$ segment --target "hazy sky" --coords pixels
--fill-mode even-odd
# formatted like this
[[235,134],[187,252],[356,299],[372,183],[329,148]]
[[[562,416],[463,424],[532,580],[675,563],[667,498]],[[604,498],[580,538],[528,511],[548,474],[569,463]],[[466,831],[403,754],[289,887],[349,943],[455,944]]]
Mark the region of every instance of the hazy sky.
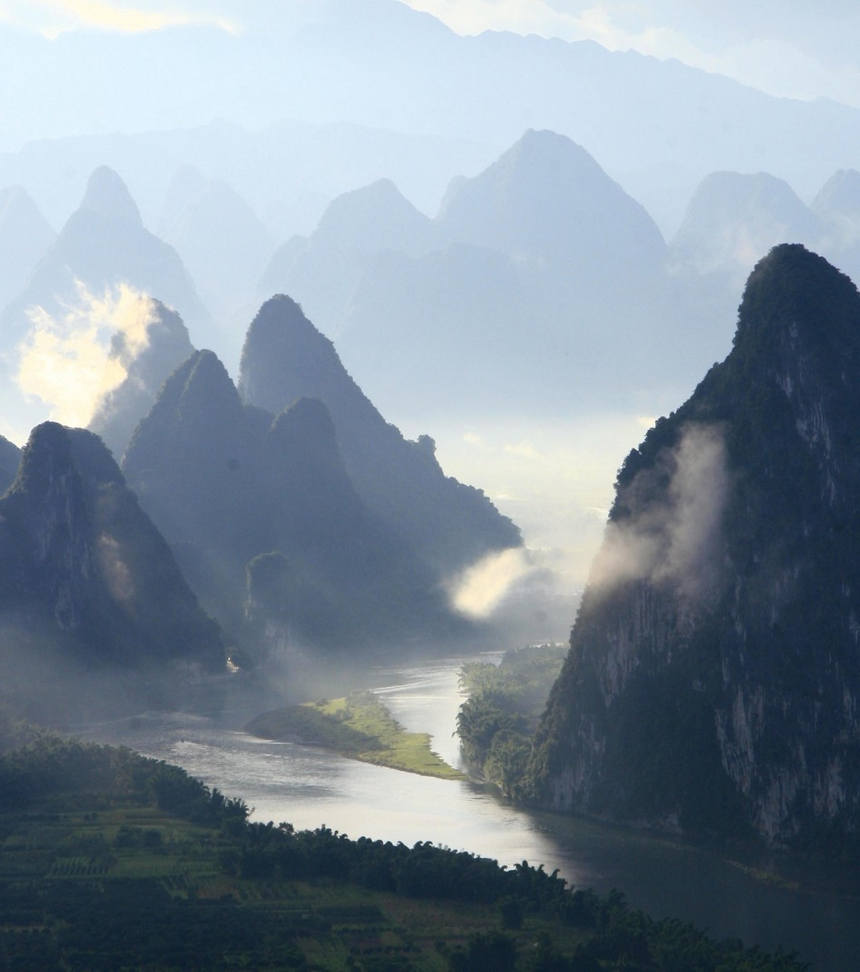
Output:
[[[720,72],[776,95],[810,99],[821,95],[860,106],[860,6],[853,0],[804,0],[725,0],[718,4],[705,0],[484,0],[404,0],[409,6],[430,12],[461,34],[491,29],[555,36],[570,40],[592,39],[613,50],[633,49],[662,58],[674,57],[705,70]],[[288,18],[324,0],[0,0],[0,19],[49,34],[84,26],[127,31],[154,29],[175,24],[210,23],[239,34],[244,28]],[[340,0],[362,4],[369,0]]]

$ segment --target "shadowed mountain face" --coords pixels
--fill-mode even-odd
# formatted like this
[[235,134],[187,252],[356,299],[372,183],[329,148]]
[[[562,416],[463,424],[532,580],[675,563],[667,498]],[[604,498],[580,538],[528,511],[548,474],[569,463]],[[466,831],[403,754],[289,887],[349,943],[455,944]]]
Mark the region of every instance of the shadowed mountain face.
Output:
[[298,304],[286,296],[277,296],[266,302],[252,323],[242,352],[239,392],[244,402],[277,413],[300,397],[314,397],[324,402],[331,416],[345,466],[359,496],[370,511],[442,573],[453,572],[489,552],[521,544],[517,528],[494,508],[483,493],[445,476],[435,458],[433,441],[427,436],[409,442],[383,418],[344,369],[331,342],[308,321]]
[[571,651],[538,733],[530,781],[540,799],[554,807],[609,815],[690,832],[754,832],[768,841],[831,850],[831,840],[856,844],[860,830],[860,627],[860,596],[856,581],[860,567],[860,454],[856,448],[860,407],[860,297],[851,281],[818,256],[798,245],[781,245],[758,264],[745,289],[733,351],[724,363],[713,367],[687,403],[654,427],[622,467],[606,536],[571,636]]
[[223,669],[224,654],[217,626],[203,613],[181,574],[166,543],[138,504],[106,447],[94,434],[48,422],[35,428],[22,454],[19,472],[13,486],[0,501],[0,605],[2,609],[5,664],[14,669],[14,645],[20,643],[22,668],[30,661],[55,664],[58,673],[79,670],[96,672],[132,670],[150,672],[179,664],[213,672]]
[[150,514],[171,543],[191,583],[203,601],[240,643],[256,642],[257,650],[311,644],[343,650],[415,635],[438,637],[458,630],[439,590],[437,577],[393,531],[369,513],[352,484],[340,456],[334,425],[323,402],[304,397],[276,414],[242,403],[222,364],[210,351],[197,352],[167,380],[150,414],[137,429],[125,457],[124,470]]

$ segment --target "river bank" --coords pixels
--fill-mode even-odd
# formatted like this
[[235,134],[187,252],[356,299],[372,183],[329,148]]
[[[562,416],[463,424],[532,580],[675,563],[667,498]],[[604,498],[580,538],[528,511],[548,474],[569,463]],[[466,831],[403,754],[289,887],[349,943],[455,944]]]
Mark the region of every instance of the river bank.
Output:
[[[496,859],[509,868],[524,860],[559,874],[578,888],[593,887],[600,895],[621,888],[630,904],[658,918],[671,916],[709,929],[715,937],[737,937],[771,951],[779,946],[800,952],[816,972],[854,972],[860,948],[860,900],[848,894],[827,891],[832,885],[819,868],[798,862],[797,887],[772,885],[752,872],[773,870],[766,854],[739,867],[717,851],[564,815],[520,810],[499,799],[490,789],[468,781],[441,780],[346,759],[320,749],[259,739],[199,715],[153,713],[91,728],[88,737],[122,744],[179,765],[228,795],[242,797],[252,809],[252,820],[290,821],[297,829],[313,829],[323,824],[355,838],[361,835],[411,846],[422,840]],[[460,769],[458,740],[452,735],[462,694],[457,682],[462,663],[499,656],[474,654],[376,669],[368,679],[395,719],[408,731],[430,733],[433,749],[449,764]],[[813,886],[825,888],[815,894],[802,889]]]
[[385,706],[372,692],[361,692],[339,699],[305,703],[267,712],[251,720],[244,729],[257,738],[279,741],[297,742],[303,745],[316,746],[343,757],[406,772],[442,779],[463,780],[465,775],[445,762],[431,748],[431,736],[425,732],[408,732],[391,715]]

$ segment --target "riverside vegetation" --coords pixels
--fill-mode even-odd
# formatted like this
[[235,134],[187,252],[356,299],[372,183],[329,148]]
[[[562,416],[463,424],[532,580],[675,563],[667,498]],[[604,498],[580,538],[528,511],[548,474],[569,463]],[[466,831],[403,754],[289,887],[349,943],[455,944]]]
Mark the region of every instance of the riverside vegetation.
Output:
[[457,718],[457,730],[464,758],[471,771],[495,785],[507,796],[513,796],[525,770],[531,752],[533,735],[551,689],[561,670],[568,650],[567,645],[549,643],[512,650],[505,653],[499,665],[480,662],[466,663],[460,671],[459,684],[468,696],[460,708]]
[[136,970],[157,972],[244,968],[330,972],[591,972],[622,968],[631,972],[667,972],[693,968],[706,972],[801,972],[807,967],[791,956],[745,949],[739,941],[717,941],[692,926],[669,920],[656,921],[628,907],[622,895],[570,889],[560,877],[524,863],[508,870],[489,860],[420,842],[413,847],[362,838],[352,840],[325,827],[298,833],[288,824],[249,822],[247,805],[204,785],[183,770],[121,749],[19,730],[14,749],[0,758],[0,970]]
[[443,761],[431,748],[429,734],[407,732],[390,714],[381,701],[372,692],[359,692],[344,698],[305,703],[265,713],[251,721],[246,728],[248,732],[262,738],[281,740],[289,739],[310,745],[316,745],[348,758],[409,772],[446,779],[462,779],[464,775]]

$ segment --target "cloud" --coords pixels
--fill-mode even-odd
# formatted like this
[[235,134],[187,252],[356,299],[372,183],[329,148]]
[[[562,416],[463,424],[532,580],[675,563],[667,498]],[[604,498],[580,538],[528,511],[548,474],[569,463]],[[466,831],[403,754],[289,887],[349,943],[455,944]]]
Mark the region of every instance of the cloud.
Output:
[[602,547],[593,563],[588,585],[599,591],[609,589],[620,583],[636,580],[649,580],[657,584],[670,584],[687,597],[697,598],[706,594],[716,580],[722,516],[731,487],[723,431],[720,427],[691,424],[685,428],[677,447],[660,455],[654,467],[640,472],[626,488],[622,498],[633,510],[632,518],[611,521],[607,526]]
[[527,578],[537,570],[527,550],[515,548],[489,554],[468,568],[449,585],[449,593],[452,606],[461,613],[476,619],[489,618],[513,587]]
[[0,20],[37,31],[51,38],[65,32],[80,29],[94,29],[124,33],[142,33],[170,27],[193,25],[211,25],[236,35],[240,29],[229,19],[207,12],[195,13],[177,8],[175,4],[165,8],[140,6],[108,0],[12,0],[0,5]]
[[17,349],[18,363],[15,380],[26,397],[40,399],[50,406],[50,418],[69,426],[84,427],[89,423],[102,396],[117,388],[127,376],[126,364],[146,348],[149,339],[148,328],[155,318],[154,302],[147,296],[124,284],[98,297],[89,292],[83,284],[77,283],[77,300],[54,316],[41,307],[33,307],[27,312],[32,328]]

